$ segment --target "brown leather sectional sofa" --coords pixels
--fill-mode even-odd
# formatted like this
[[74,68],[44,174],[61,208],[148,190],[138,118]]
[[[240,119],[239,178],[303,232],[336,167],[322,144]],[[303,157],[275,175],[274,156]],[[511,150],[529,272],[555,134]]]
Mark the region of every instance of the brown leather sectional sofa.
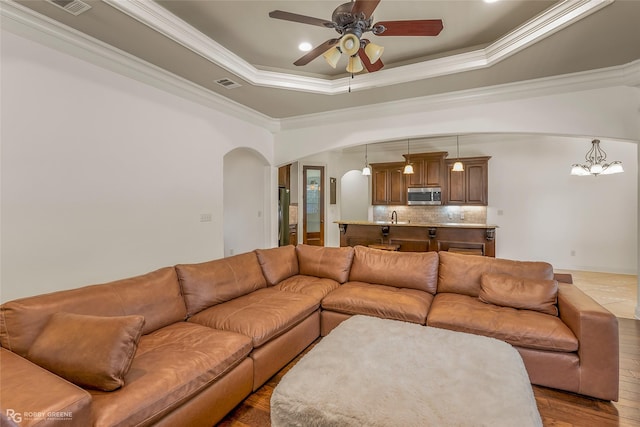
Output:
[[1,413],[4,423],[22,425],[132,426],[155,425],[211,426],[314,341],[354,314],[364,314],[495,337],[513,344],[521,354],[533,383],[614,401],[618,399],[618,330],[616,317],[571,284],[557,282],[550,264],[539,262],[524,262],[449,253],[395,253],[361,247],[329,248],[302,245],[260,250],[210,262],[167,267],[138,277],[10,301],[0,306]]

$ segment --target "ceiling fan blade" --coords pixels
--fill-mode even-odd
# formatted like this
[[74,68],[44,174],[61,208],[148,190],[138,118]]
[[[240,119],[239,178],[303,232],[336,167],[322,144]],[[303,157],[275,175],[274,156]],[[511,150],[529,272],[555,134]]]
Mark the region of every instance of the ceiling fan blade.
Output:
[[443,27],[442,20],[438,19],[433,20],[417,20],[395,21],[383,21],[377,22],[374,26],[374,28],[380,25],[386,27],[385,31],[375,35],[382,36],[437,36],[442,31]]
[[298,66],[302,66],[307,64],[334,46],[338,43],[339,39],[331,39],[326,41],[322,44],[318,46],[294,62],[294,65]]
[[351,12],[353,15],[357,15],[361,12],[363,12],[366,18],[370,18],[376,8],[380,2],[380,0],[356,0],[352,8]]
[[362,62],[364,67],[366,68],[368,72],[372,72],[379,71],[384,65],[381,60],[382,59],[378,59],[375,63],[372,64],[366,54],[363,48],[359,48],[361,49],[357,52]]
[[279,10],[276,10],[269,13],[269,17],[283,20],[295,22],[312,25],[319,26],[327,28],[333,28],[336,26],[333,22],[322,19],[307,16]]

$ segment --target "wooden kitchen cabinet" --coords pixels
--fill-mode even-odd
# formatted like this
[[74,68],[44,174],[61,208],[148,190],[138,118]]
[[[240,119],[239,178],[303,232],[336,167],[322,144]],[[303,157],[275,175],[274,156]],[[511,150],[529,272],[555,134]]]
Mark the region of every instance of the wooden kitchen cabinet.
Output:
[[[412,154],[408,156],[410,162],[413,166],[415,174],[407,175],[407,188],[438,187],[443,187],[445,178],[445,158],[448,152],[433,152],[431,153],[424,153]],[[403,156],[407,159],[407,154]]]
[[464,166],[464,171],[455,173],[452,169],[453,165],[457,159],[446,159],[447,171],[447,190],[445,203],[451,205],[482,205],[486,206],[488,203],[488,164],[489,156],[480,157],[460,158]]
[[406,202],[406,191],[405,176],[403,173],[404,163],[396,162],[390,163],[382,163],[370,164],[372,171],[372,205],[404,205]]

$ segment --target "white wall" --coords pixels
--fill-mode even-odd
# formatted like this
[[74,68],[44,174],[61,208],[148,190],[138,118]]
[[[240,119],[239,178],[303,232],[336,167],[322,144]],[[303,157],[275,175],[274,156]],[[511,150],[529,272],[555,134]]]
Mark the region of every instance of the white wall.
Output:
[[[226,152],[247,145],[272,164],[274,138],[267,130],[159,90],[2,30],[1,191],[1,299],[5,301],[19,297],[118,279],[178,263],[198,262],[223,256],[223,159]],[[202,213],[211,214],[212,222],[199,222]]]
[[636,160],[638,144],[602,140],[601,147],[608,153],[608,160],[622,160],[626,171],[622,174],[582,177],[571,176],[569,172],[571,163],[583,163],[584,155],[591,146],[590,141],[586,138],[581,142],[558,137],[526,136],[511,136],[502,141],[499,136],[492,141],[485,137],[471,147],[493,156],[489,163],[489,202],[487,222],[498,224],[496,244],[498,257],[526,260],[544,260],[552,263],[555,268],[637,274],[638,232],[637,227],[638,167]]
[[[499,225],[496,238],[497,256],[502,258],[549,261],[556,268],[633,274],[637,272],[638,241],[637,218],[638,181],[637,144],[603,139],[600,146],[608,153],[608,160],[622,160],[625,170],[622,174],[594,177],[576,177],[569,174],[571,164],[583,161],[584,156],[591,146],[590,139],[539,135],[484,134],[480,135],[464,135],[461,139],[461,157],[492,156],[489,162],[489,205],[487,209],[487,223]],[[332,159],[332,168],[338,176],[350,176],[361,165],[363,156],[352,149],[342,154],[334,153],[307,157],[306,162],[312,162],[318,158]],[[402,151],[398,151],[397,144],[391,144],[391,149],[385,152],[380,146],[370,147],[369,158],[370,162],[402,161]],[[428,139],[429,151],[447,151],[455,156],[455,137]],[[339,211],[343,213],[362,208],[351,193],[342,193],[338,199]],[[339,241],[336,224],[328,224],[328,234]],[[371,200],[367,189],[367,205]],[[415,145],[426,142],[413,140]]]
[[341,220],[367,220],[368,216],[368,208],[371,204],[371,196],[369,188],[370,177],[362,175],[362,170],[361,169],[351,170],[342,175],[340,182],[340,194],[339,203],[341,216],[340,217]]

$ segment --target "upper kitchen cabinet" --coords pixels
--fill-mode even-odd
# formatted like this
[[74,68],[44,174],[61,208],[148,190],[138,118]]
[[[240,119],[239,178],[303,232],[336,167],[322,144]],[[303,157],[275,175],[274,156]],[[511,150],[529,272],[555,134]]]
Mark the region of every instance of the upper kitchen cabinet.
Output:
[[445,203],[451,205],[482,205],[486,206],[488,203],[488,160],[492,157],[488,156],[480,157],[460,158],[464,166],[464,171],[460,172],[452,171],[453,165],[457,159],[447,159],[446,161],[448,182]]
[[445,178],[445,158],[448,152],[433,152],[431,153],[423,153],[404,155],[405,158],[409,158],[410,163],[413,165],[414,173],[407,176],[407,188],[418,187],[443,187]]
[[370,164],[372,171],[372,205],[402,205],[406,203],[406,190],[405,175],[403,175],[403,168],[406,163],[394,162],[390,163],[382,163]]

